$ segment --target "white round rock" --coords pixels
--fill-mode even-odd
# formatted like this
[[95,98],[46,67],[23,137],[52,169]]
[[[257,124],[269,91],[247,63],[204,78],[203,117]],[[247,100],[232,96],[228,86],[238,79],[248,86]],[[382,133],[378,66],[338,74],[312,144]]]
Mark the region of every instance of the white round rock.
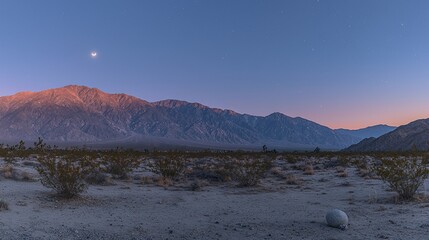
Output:
[[348,217],[346,213],[340,210],[336,209],[331,209],[333,210],[328,211],[326,215],[326,221],[329,226],[342,229],[346,229],[348,224]]

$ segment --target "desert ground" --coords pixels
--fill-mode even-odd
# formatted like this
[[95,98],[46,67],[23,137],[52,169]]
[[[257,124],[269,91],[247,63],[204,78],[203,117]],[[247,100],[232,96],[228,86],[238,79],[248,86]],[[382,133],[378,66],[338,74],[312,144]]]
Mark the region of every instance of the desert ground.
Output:
[[[352,165],[339,166],[337,157],[299,159],[291,161],[277,157],[270,169],[256,186],[240,187],[233,181],[215,181],[188,177],[166,182],[142,166],[132,170],[127,179],[112,179],[108,176],[99,184],[90,184],[87,190],[81,196],[71,199],[64,199],[56,196],[55,192],[40,183],[38,174],[34,167],[37,163],[34,158],[22,159],[14,162],[12,167],[3,167],[0,183],[0,196],[8,205],[8,209],[0,210],[0,239],[7,239],[266,239],[407,239],[427,239],[429,235],[429,202],[421,195],[427,193],[428,182],[419,190],[420,198],[411,202],[395,201],[396,193],[389,190],[388,186],[379,179],[375,178],[364,168]],[[326,226],[325,213],[332,208],[340,209],[346,212],[349,218],[349,229],[343,230]]]

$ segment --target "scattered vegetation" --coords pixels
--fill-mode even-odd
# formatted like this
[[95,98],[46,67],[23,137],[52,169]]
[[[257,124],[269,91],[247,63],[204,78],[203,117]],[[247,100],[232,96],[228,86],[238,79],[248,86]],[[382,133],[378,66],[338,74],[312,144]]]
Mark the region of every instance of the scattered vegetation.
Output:
[[87,184],[108,185],[113,184],[112,177],[120,179],[128,178],[131,172],[140,166],[160,176],[145,176],[135,175],[135,179],[141,180],[141,184],[154,184],[165,187],[172,185],[174,180],[185,179],[189,180],[187,185],[191,191],[197,191],[209,183],[235,181],[241,186],[256,186],[267,172],[283,180],[290,185],[299,185],[302,181],[295,175],[301,170],[307,175],[314,175],[316,170],[335,169],[338,177],[347,177],[349,173],[347,168],[353,167],[361,177],[368,178],[377,177],[385,182],[405,200],[412,199],[429,174],[426,165],[429,161],[429,153],[415,151],[396,153],[368,153],[364,155],[359,153],[325,152],[317,148],[313,151],[307,152],[278,152],[274,150],[270,150],[264,145],[261,151],[250,152],[240,151],[150,151],[146,150],[142,152],[119,149],[106,151],[83,149],[60,149],[46,144],[40,137],[31,147],[26,147],[26,143],[22,141],[15,145],[0,144],[0,157],[5,161],[0,170],[4,178],[28,181],[33,179],[32,175],[19,169],[19,166],[34,167],[38,172],[43,185],[53,189],[62,196],[69,198],[80,194],[87,188]]

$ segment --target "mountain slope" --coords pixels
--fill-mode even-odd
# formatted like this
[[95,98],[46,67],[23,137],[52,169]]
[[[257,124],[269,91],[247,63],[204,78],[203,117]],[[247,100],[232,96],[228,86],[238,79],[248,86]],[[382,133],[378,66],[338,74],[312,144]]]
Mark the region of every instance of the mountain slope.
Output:
[[395,130],[377,138],[372,138],[366,139],[360,142],[345,149],[345,151],[404,151],[413,149],[415,147],[420,150],[429,150],[429,119],[421,119],[399,127]]
[[317,146],[327,149],[338,149],[346,147],[361,140],[358,136],[336,131],[303,118],[292,118],[277,112],[264,117],[236,113],[235,111],[210,108],[201,104],[175,100],[166,100],[152,103],[124,94],[109,94],[94,88],[73,85],[39,92],[25,92],[5,97],[0,97],[0,141],[21,139],[28,140],[33,140],[40,136],[48,141],[63,143],[78,142],[110,142],[143,139],[147,141],[154,139],[160,139],[164,142],[184,143],[188,144],[195,143],[206,146],[244,146],[258,148],[266,143],[269,147],[286,148],[304,148],[311,149]]
[[341,129],[336,129],[335,132],[348,135],[354,136],[363,139],[373,137],[378,137],[390,132],[396,129],[396,127],[385,125],[379,124],[381,125],[376,125],[360,129],[355,130]]

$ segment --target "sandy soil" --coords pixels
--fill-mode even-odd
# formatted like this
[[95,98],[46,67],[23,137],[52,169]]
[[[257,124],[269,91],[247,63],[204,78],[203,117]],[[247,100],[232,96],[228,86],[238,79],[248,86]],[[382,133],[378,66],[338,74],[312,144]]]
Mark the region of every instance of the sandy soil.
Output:
[[[429,204],[425,201],[402,204],[392,202],[393,193],[388,191],[386,185],[376,179],[365,179],[356,175],[356,168],[347,168],[348,177],[338,177],[335,168],[316,170],[314,175],[304,175],[301,170],[293,170],[302,181],[301,185],[287,185],[284,179],[271,175],[262,181],[259,186],[250,188],[240,188],[231,183],[206,186],[199,191],[191,191],[186,182],[165,189],[155,184],[141,184],[140,180],[114,180],[115,185],[107,186],[91,186],[80,198],[73,200],[63,200],[56,198],[50,190],[44,187],[38,182],[27,182],[1,178],[0,183],[0,197],[9,204],[9,210],[0,211],[0,239],[7,239],[347,239],[429,239]],[[325,215],[330,208],[342,209],[349,215],[350,225],[346,231],[326,226]],[[32,167],[17,164],[17,168],[34,174]],[[135,179],[146,172],[134,172]],[[425,192],[428,182],[421,191]]]

